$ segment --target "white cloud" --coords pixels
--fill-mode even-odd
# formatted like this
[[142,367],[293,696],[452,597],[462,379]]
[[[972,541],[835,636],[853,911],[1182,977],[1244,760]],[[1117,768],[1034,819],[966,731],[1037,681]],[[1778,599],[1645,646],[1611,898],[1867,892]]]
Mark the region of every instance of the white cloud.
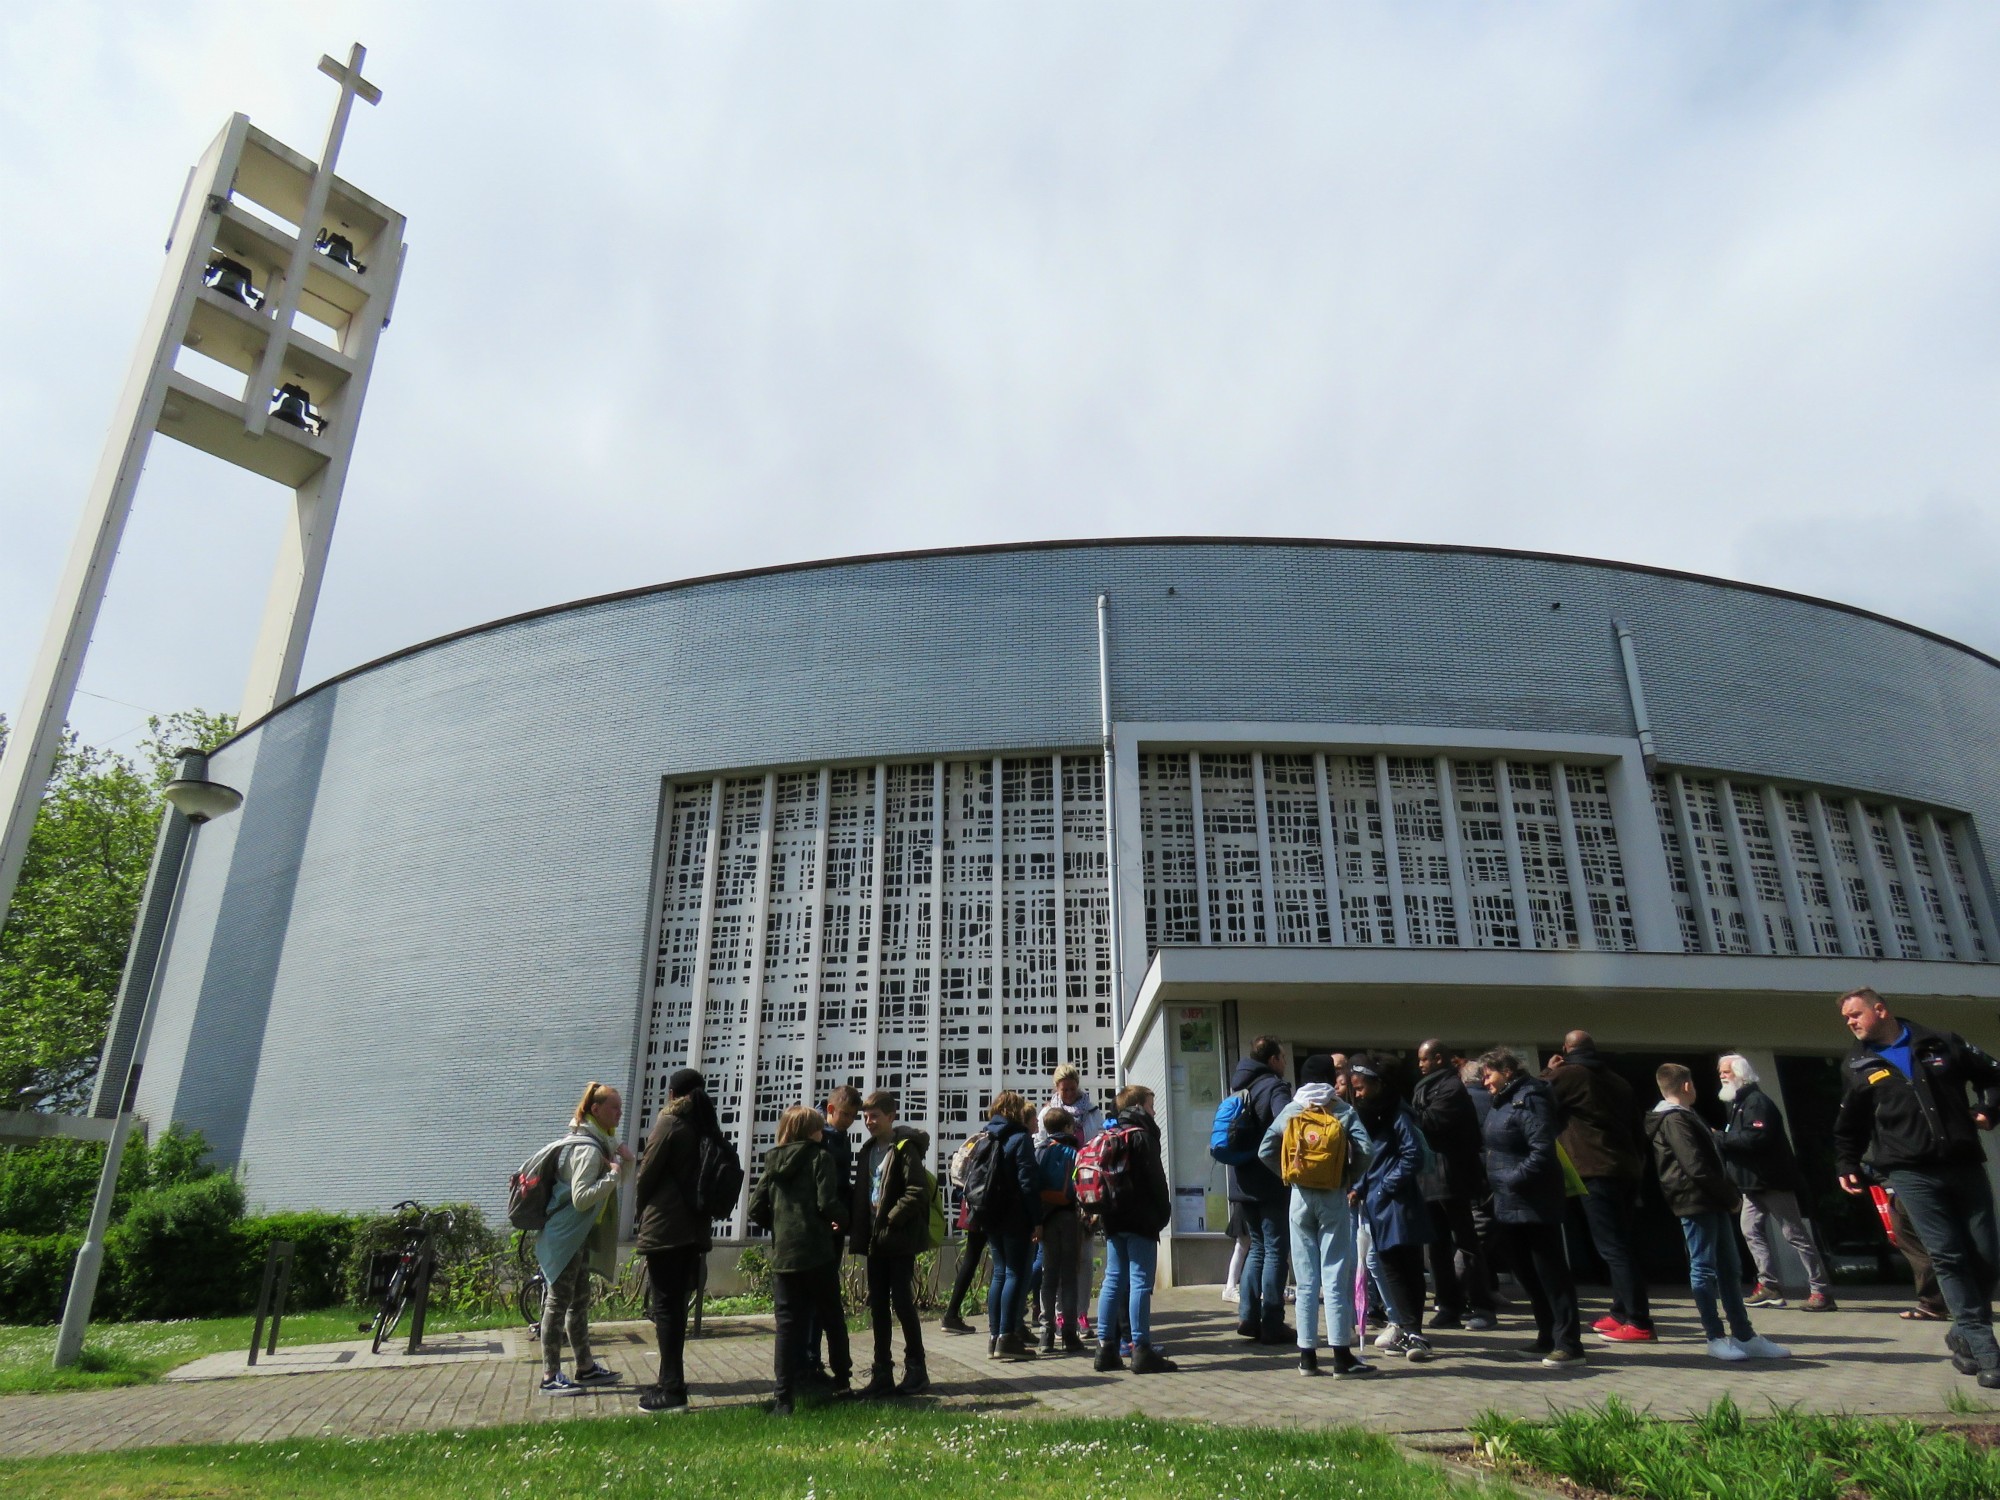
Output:
[[[1975,545],[1994,523],[2000,177],[1992,170],[2000,12],[1978,5],[1806,9],[1405,6],[675,6],[599,8],[337,5],[319,15],[217,3],[171,12],[55,3],[11,7],[0,34],[0,190],[49,226],[1,312],[0,404],[0,703],[17,699],[187,165],[233,107],[310,153],[332,91],[311,64],[359,35],[385,102],[355,119],[343,169],[411,216],[412,263],[372,390],[307,675],[318,677],[417,639],[514,610],[675,576],[834,553],[1054,535],[1222,531],[1448,539],[1619,556],[1827,592],[2000,647]],[[238,691],[283,496],[159,443],[85,685],[149,705],[230,704]],[[1889,566],[1878,533],[1902,531],[1915,496],[1925,545]]]

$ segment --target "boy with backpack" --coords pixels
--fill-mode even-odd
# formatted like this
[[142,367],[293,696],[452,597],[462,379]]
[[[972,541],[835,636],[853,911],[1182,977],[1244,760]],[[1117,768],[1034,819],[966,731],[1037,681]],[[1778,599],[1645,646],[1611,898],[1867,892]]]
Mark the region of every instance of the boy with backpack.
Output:
[[[850,1250],[867,1257],[868,1302],[875,1339],[871,1379],[859,1394],[866,1399],[916,1395],[930,1386],[914,1294],[915,1256],[930,1246],[931,1206],[936,1194],[935,1182],[925,1165],[931,1144],[926,1131],[898,1124],[898,1098],[893,1092],[878,1089],[864,1100],[862,1118],[869,1136],[856,1161],[850,1228]],[[894,1381],[891,1315],[904,1334],[904,1380]]]
[[1079,1249],[1084,1242],[1084,1229],[1075,1194],[1074,1177],[1079,1147],[1076,1118],[1066,1109],[1054,1105],[1041,1116],[1045,1140],[1037,1153],[1036,1169],[1042,1213],[1041,1236],[1046,1321],[1042,1332],[1042,1353],[1053,1354],[1059,1337],[1065,1353],[1085,1353],[1079,1322],[1083,1296]]
[[1661,1101],[1643,1123],[1667,1206],[1679,1217],[1690,1260],[1690,1283],[1711,1357],[1729,1362],[1790,1357],[1790,1350],[1754,1332],[1744,1303],[1733,1219],[1740,1202],[1708,1125],[1693,1109],[1696,1093],[1690,1069],[1668,1062],[1655,1072]]
[[1334,1059],[1319,1053],[1303,1061],[1301,1087],[1264,1134],[1258,1153],[1261,1161],[1291,1189],[1289,1223],[1292,1262],[1298,1283],[1297,1334],[1300,1374],[1311,1377],[1323,1374],[1317,1359],[1322,1299],[1335,1376],[1368,1376],[1377,1372],[1356,1355],[1354,1233],[1347,1193],[1353,1175],[1373,1154],[1373,1141],[1351,1105],[1336,1095]]

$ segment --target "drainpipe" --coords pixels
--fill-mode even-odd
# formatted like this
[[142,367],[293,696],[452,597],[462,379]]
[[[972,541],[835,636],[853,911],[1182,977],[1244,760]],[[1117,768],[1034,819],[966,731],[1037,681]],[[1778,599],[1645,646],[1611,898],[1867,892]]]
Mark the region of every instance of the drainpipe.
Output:
[[1637,734],[1646,771],[1649,776],[1657,771],[1657,753],[1644,695],[1636,654],[1634,630],[1624,622],[1613,621]]
[[[1112,726],[1108,646],[1109,612],[1108,594],[1100,594],[1097,599],[1097,633],[1101,731],[1105,784],[1105,827],[1109,904],[1109,935],[1116,1030],[1121,1038],[1126,1018],[1124,973],[1115,754]],[[1122,1075],[1122,1047],[1118,1072]]]

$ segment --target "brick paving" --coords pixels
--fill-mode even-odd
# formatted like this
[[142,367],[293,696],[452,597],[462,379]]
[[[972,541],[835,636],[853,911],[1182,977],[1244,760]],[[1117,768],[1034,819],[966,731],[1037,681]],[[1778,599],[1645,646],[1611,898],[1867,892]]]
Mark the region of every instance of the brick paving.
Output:
[[[1485,1407],[1530,1414],[1615,1396],[1669,1415],[1704,1405],[1725,1390],[1753,1414],[1771,1403],[1859,1413],[1940,1413],[1950,1392],[1983,1395],[1944,1361],[1940,1324],[1901,1322],[1902,1296],[1846,1296],[1838,1314],[1757,1310],[1758,1329],[1795,1349],[1790,1362],[1724,1365],[1706,1358],[1687,1298],[1655,1298],[1662,1343],[1650,1347],[1593,1344],[1589,1366],[1579,1372],[1554,1371],[1504,1358],[1533,1334],[1526,1316],[1507,1315],[1496,1332],[1439,1334],[1437,1361],[1421,1366],[1377,1357],[1385,1372],[1371,1381],[1302,1380],[1288,1351],[1260,1348],[1234,1335],[1234,1316],[1212,1288],[1185,1288],[1159,1295],[1154,1336],[1183,1367],[1172,1376],[1098,1375],[1082,1357],[1004,1365],[985,1358],[985,1340],[925,1329],[936,1405],[1018,1414],[1143,1415],[1248,1424],[1359,1424],[1384,1433],[1419,1434],[1461,1429]],[[133,1388],[0,1397],[0,1456],[48,1455],[182,1443],[249,1442],[322,1435],[360,1436],[638,1413],[631,1385],[555,1400],[538,1394],[536,1351],[511,1336],[484,1356],[245,1379],[181,1379]],[[768,1318],[712,1322],[709,1335],[689,1343],[688,1366],[694,1407],[757,1403],[769,1395],[771,1334]],[[631,1379],[651,1378],[651,1336],[632,1324],[597,1330],[603,1359]],[[855,1342],[865,1379],[868,1335]]]

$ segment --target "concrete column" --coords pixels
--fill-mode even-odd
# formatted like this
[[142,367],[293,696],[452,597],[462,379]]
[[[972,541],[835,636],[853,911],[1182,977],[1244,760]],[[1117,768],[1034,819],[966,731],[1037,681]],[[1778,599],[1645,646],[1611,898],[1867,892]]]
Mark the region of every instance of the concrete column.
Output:
[[1706,876],[1703,872],[1694,835],[1684,782],[1677,772],[1669,777],[1670,798],[1688,891],[1704,950],[1712,954],[1727,951],[1717,928]]
[[1400,865],[1399,844],[1395,823],[1393,793],[1387,755],[1380,752],[1374,757],[1379,816],[1382,830],[1386,872],[1391,904],[1393,937],[1398,946],[1410,947],[1411,939]]
[[[1558,808],[1558,818],[1567,880],[1569,885],[1580,946],[1584,951],[1596,951],[1599,946],[1586,876],[1581,857],[1573,809],[1567,786],[1567,767],[1562,761],[1553,761],[1551,765],[1551,775]],[[1616,947],[1615,937],[1611,946]]]
[[1789,827],[1782,798],[1775,787],[1767,783],[1761,787],[1761,803],[1778,866],[1798,952],[1807,955],[1817,953],[1817,943],[1813,934],[1801,879],[1794,856]]
[[1604,769],[1639,950],[1649,952],[1682,952],[1683,944],[1671,886],[1671,874],[1647,769],[1639,753],[1629,752],[1609,762]]
[[1476,947],[1477,943],[1459,822],[1455,784],[1450,757],[1439,754],[1435,759],[1443,830],[1451,882],[1459,947]]
[[1523,951],[1540,948],[1531,911],[1513,799],[1510,771],[1506,759],[1495,760],[1496,788],[1500,808],[1504,846],[1515,904],[1517,929]]
[[1263,941],[1267,946],[1279,943],[1271,844],[1263,752],[1252,752],[1252,765],[1259,861],[1260,889],[1263,912]]
[[1807,805],[1814,843],[1828,891],[1828,896],[1843,955],[1851,957],[1863,956],[1863,946],[1848,897],[1848,892],[1821,794],[1815,790],[1807,793]]
[[1346,944],[1340,868],[1341,853],[1337,831],[1332,815],[1325,753],[1316,752],[1314,756],[1316,797],[1322,852],[1325,893],[1329,911],[1329,932],[1333,945]]
[[1718,802],[1722,813],[1726,840],[1738,888],[1738,899],[1744,915],[1751,953],[1770,956],[1775,950],[1761,898],[1758,894],[1747,842],[1735,800],[1733,783],[1727,778],[1718,778],[1716,783]]
[[1208,880],[1208,849],[1205,831],[1201,786],[1200,755],[1198,751],[1189,751],[1192,822],[1195,845],[1195,867],[1197,887],[1199,923],[1199,941],[1201,945],[1211,945],[1210,916],[1210,898]]

